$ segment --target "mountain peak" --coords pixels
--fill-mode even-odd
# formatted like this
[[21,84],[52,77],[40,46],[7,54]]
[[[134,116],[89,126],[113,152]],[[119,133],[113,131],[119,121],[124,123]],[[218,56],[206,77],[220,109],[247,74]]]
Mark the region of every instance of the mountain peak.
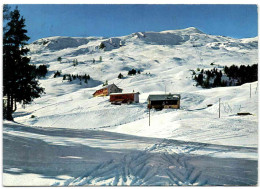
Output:
[[196,33],[203,34],[203,32],[198,29],[194,27],[187,27],[189,28],[174,30],[168,30],[160,32],[162,33],[176,33],[177,31],[177,33],[181,32],[182,33],[191,34]]
[[190,33],[202,33],[200,34],[204,33],[198,29],[194,27],[188,27],[188,28],[180,30],[178,31],[184,31]]

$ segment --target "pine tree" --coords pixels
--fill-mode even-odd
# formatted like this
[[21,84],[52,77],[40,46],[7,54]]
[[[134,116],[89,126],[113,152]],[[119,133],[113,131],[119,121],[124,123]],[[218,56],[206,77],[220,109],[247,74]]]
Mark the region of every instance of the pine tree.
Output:
[[62,71],[61,73],[61,71],[56,71],[54,74],[54,78],[61,76]]
[[7,24],[7,29],[4,33],[3,38],[3,95],[7,97],[6,109],[4,117],[8,120],[13,120],[12,113],[16,111],[16,103],[29,104],[35,98],[40,97],[40,94],[44,92],[44,89],[40,87],[38,82],[36,79],[36,67],[29,64],[30,58],[26,57],[26,56],[30,49],[25,48],[26,43],[30,38],[26,35],[27,31],[25,28],[25,18],[21,17],[18,9],[17,8],[10,13],[10,20]]
[[73,62],[73,66],[77,66],[78,64],[78,63],[77,59],[74,59]]
[[99,49],[104,49],[105,47],[104,43],[102,43],[99,45]]
[[61,57],[58,57],[57,60],[58,61],[61,63],[62,59]]
[[47,66],[45,65],[41,65],[37,68],[36,69],[36,75],[38,78],[45,77],[48,71]]
[[122,79],[123,77],[124,76],[120,73],[118,76],[119,79]]
[[[5,4],[3,6],[3,21],[5,22],[9,20],[10,20],[10,11],[11,7],[9,5]],[[3,30],[5,32],[6,32],[8,28],[7,25],[3,24],[4,25]]]
[[107,79],[105,83],[103,83],[103,87],[104,86],[108,85],[108,81]]

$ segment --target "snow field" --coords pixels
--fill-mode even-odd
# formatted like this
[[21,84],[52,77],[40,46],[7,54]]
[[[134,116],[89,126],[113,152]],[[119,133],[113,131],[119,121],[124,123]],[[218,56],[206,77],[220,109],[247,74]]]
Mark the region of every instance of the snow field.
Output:
[[[227,185],[255,185],[257,177],[253,168],[256,164],[254,155],[257,151],[257,148],[223,146],[204,143],[188,142],[177,140],[142,137],[99,131],[68,129],[27,127],[7,121],[4,130],[4,154],[8,157],[4,159],[5,171],[4,176],[7,178],[3,181],[5,186],[14,186],[20,182],[11,182],[11,178],[24,178],[23,185],[27,186],[32,184],[41,186],[48,185],[47,182],[52,182],[52,186],[115,185],[144,185],[146,186],[155,185],[221,185],[224,183]],[[26,178],[35,178],[33,182]],[[238,155],[243,155],[239,158],[238,159]],[[15,142],[19,139],[19,143]]]
[[[131,35],[109,39],[98,37],[79,38],[61,37],[52,37],[39,40],[28,46],[31,50],[31,62],[36,65],[47,64],[49,71],[46,78],[40,79],[41,86],[45,88],[46,93],[24,109],[20,105],[14,114],[16,123],[4,122],[4,177],[5,185],[21,185],[21,179],[27,185],[50,185],[61,186],[102,185],[253,185],[257,184],[258,90],[258,82],[248,83],[240,86],[205,89],[196,86],[192,79],[191,70],[220,68],[224,66],[253,64],[258,63],[257,38],[243,39],[233,39],[228,37],[207,35],[195,28],[188,28],[183,30],[174,30],[159,32],[139,32]],[[140,92],[140,103],[128,105],[115,106],[110,104],[109,97],[99,97],[93,98],[92,94],[107,80],[109,84],[114,83],[125,92]],[[151,111],[151,125],[149,126],[149,113],[147,107],[147,97],[151,94],[163,94],[168,93],[181,93],[181,109],[173,110]],[[60,70],[65,74],[89,74],[91,78],[88,83],[62,81],[62,77],[53,78],[54,72]],[[134,68],[142,73],[134,76],[128,76],[127,72]],[[236,116],[240,112],[250,112],[251,116]],[[218,118],[219,97],[221,100],[221,118]],[[103,50],[99,49],[100,42],[106,43],[107,48]],[[74,67],[72,63],[75,58],[80,63]],[[124,79],[118,79],[119,72],[124,75]],[[249,94],[250,84],[252,89],[251,98]],[[61,63],[57,61],[57,57],[62,57]],[[40,180],[31,181],[31,177]],[[17,178],[16,183],[10,181]],[[98,60],[102,55],[102,62]]]

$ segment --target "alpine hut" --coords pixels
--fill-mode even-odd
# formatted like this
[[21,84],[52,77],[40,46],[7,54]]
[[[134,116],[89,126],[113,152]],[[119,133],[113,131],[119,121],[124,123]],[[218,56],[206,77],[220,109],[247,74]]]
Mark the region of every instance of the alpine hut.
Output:
[[111,93],[121,93],[123,90],[115,85],[116,84],[112,84],[108,85],[96,91],[93,95],[94,97],[101,96],[107,96]]
[[154,95],[149,95],[147,101],[148,99],[148,108],[152,108],[159,109],[168,108],[179,109],[180,107],[180,101],[181,97],[180,94],[152,94]]
[[128,103],[128,104],[133,103],[139,103],[139,94],[141,93],[137,92],[133,92],[131,93],[111,93],[110,96],[110,100],[111,104],[115,104]]

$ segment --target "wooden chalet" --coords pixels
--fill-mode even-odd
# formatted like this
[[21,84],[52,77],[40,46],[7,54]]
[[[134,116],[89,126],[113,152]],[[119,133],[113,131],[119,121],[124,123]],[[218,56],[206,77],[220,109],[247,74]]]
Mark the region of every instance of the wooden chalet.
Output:
[[148,108],[152,108],[159,109],[168,108],[179,109],[180,107],[180,101],[181,97],[180,94],[155,94],[153,95],[149,95],[147,101],[148,99]]
[[123,90],[115,85],[116,84],[111,84],[109,85],[108,85],[96,91],[93,95],[94,97],[103,96],[107,96],[111,94],[112,93],[122,93]]
[[110,100],[111,104],[115,104],[128,103],[128,104],[133,103],[139,103],[139,94],[141,93],[137,92],[133,92],[131,93],[114,93],[110,94]]

